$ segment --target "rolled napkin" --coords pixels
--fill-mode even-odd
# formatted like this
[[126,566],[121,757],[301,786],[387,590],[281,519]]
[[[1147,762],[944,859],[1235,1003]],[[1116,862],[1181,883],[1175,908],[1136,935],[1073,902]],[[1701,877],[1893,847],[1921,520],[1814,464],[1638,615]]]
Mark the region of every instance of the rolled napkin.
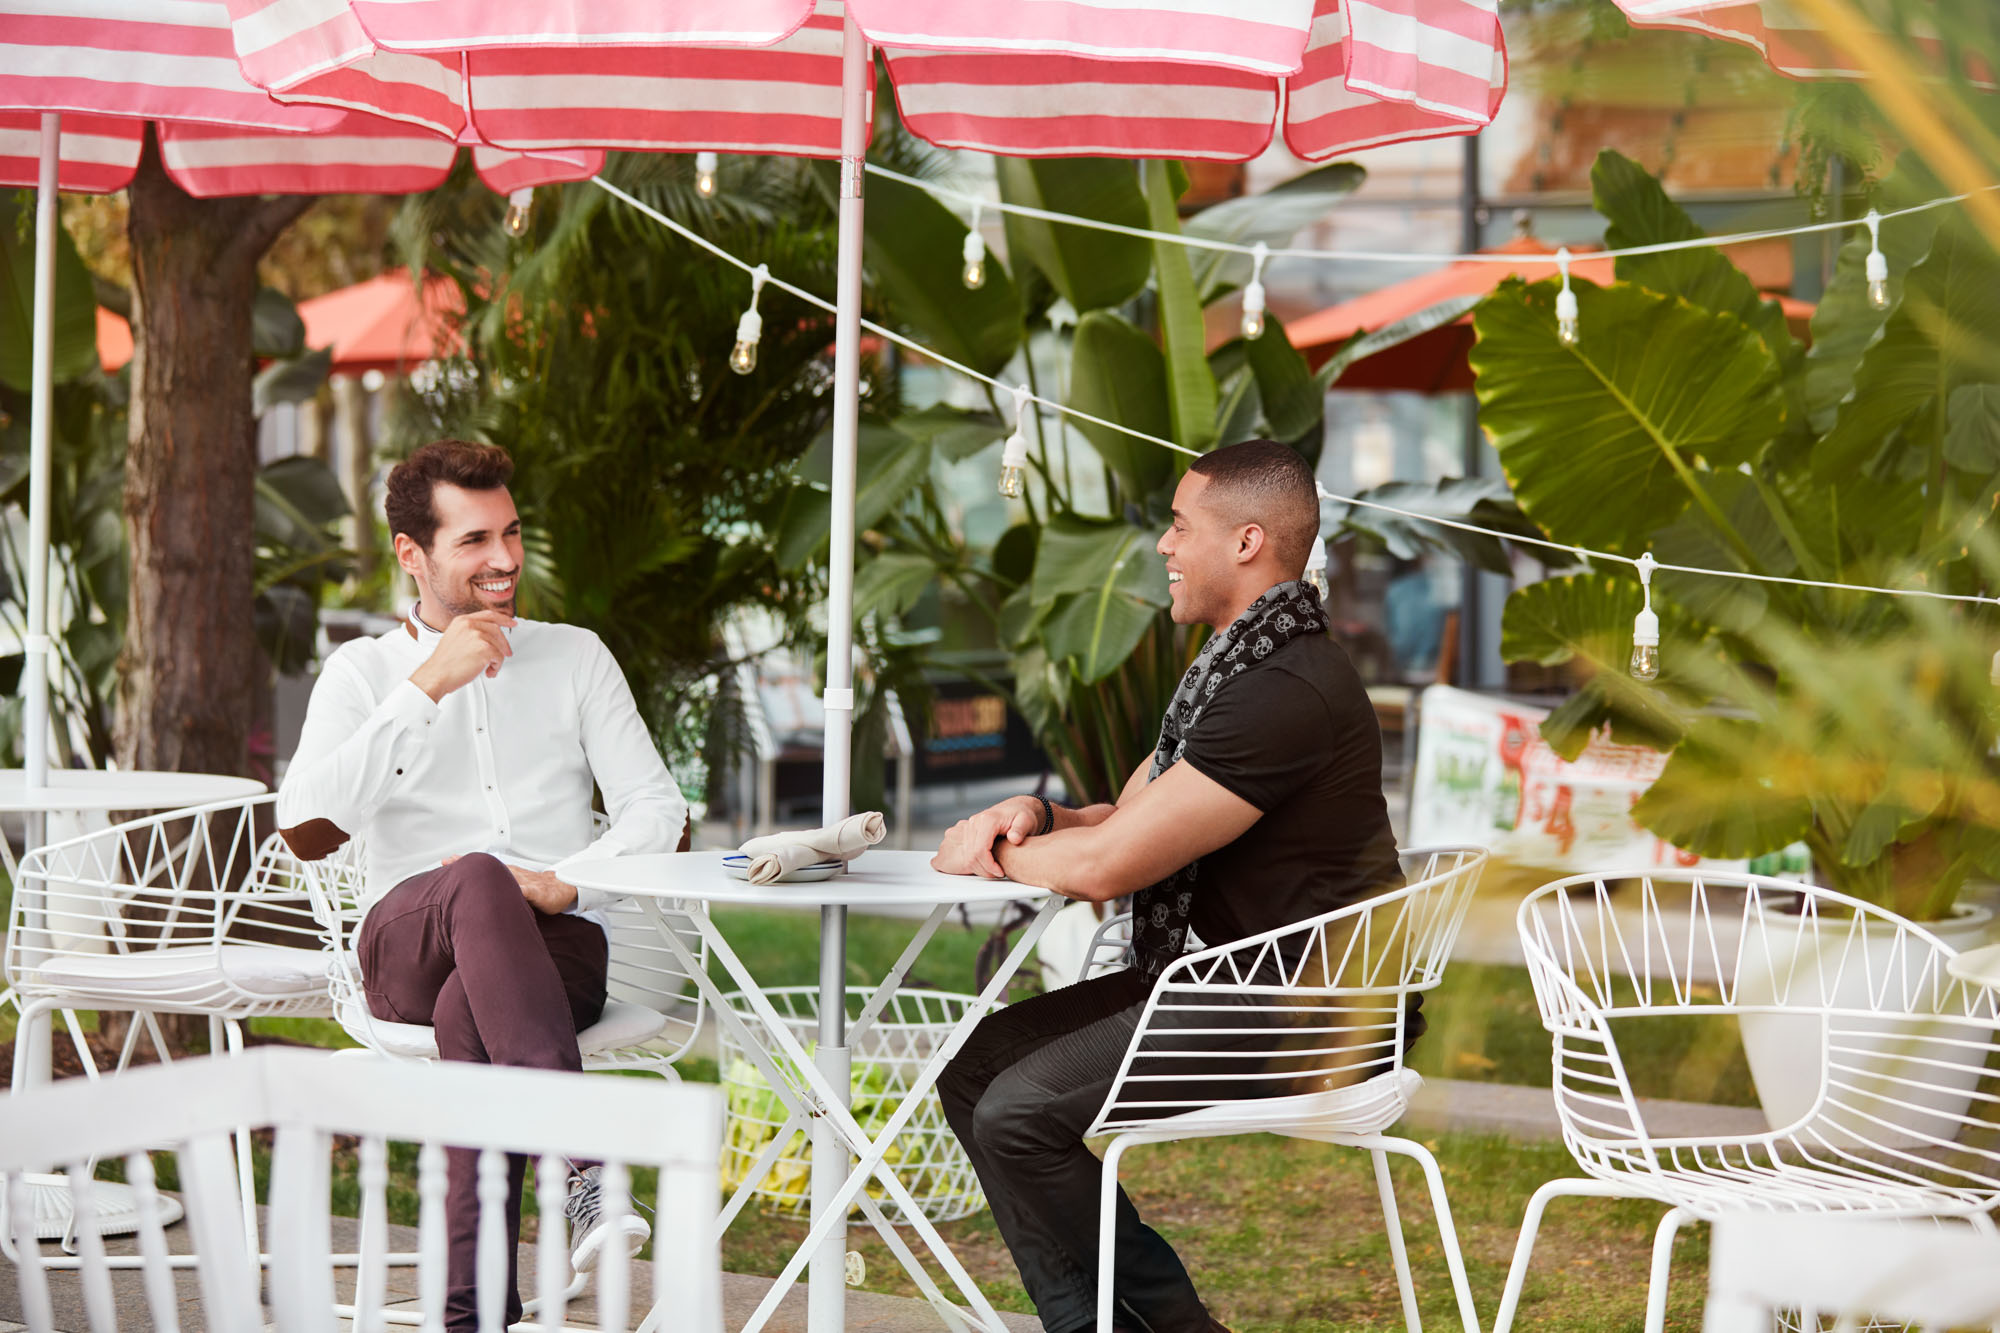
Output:
[[740,852],[752,858],[748,870],[750,883],[766,885],[796,870],[829,860],[850,861],[886,836],[886,822],[881,812],[864,812],[847,817],[834,825],[810,830],[777,833],[749,840],[740,847]]

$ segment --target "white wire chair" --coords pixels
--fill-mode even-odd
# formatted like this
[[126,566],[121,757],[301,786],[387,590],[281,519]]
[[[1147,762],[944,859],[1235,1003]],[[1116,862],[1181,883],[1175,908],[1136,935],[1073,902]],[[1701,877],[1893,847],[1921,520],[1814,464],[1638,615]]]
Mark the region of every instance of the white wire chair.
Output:
[[[443,1062],[341,1061],[308,1051],[263,1048],[203,1069],[182,1065],[135,1071],[111,1086],[72,1081],[0,1100],[0,1171],[16,1194],[24,1171],[68,1163],[82,1246],[81,1301],[93,1330],[115,1329],[118,1313],[84,1160],[119,1153],[139,1194],[143,1296],[153,1329],[176,1330],[182,1313],[169,1270],[150,1146],[171,1144],[197,1250],[203,1326],[218,1333],[331,1333],[339,1324],[328,1212],[336,1156],[353,1161],[339,1136],[358,1135],[358,1183],[376,1234],[362,1245],[377,1257],[355,1273],[357,1329],[409,1317],[391,1306],[384,1266],[388,1143],[418,1141],[419,1287],[424,1308],[441,1312],[445,1285],[444,1145],[477,1148],[481,1201],[477,1280],[480,1329],[495,1333],[503,1326],[507,1268],[503,1211],[508,1152],[535,1155],[537,1195],[544,1219],[561,1217],[569,1157],[602,1160],[607,1209],[626,1207],[634,1165],[658,1168],[651,1302],[671,1302],[674,1329],[721,1333],[720,1256],[713,1224],[722,1120],[721,1094],[715,1089],[606,1079],[591,1087],[587,1114],[579,1114],[573,1075]],[[227,1141],[235,1125],[272,1127],[270,1313],[259,1307],[257,1255],[234,1224],[238,1201]],[[540,1233],[536,1262],[541,1328],[561,1327],[571,1295],[562,1226],[548,1224]],[[627,1329],[633,1309],[632,1271],[623,1247],[612,1245],[597,1270],[596,1328]],[[17,1273],[24,1318],[32,1333],[58,1327],[48,1274],[31,1244]]]
[[1167,966],[1150,995],[1127,1053],[1087,1137],[1113,1135],[1103,1155],[1098,1282],[1098,1333],[1110,1333],[1113,1322],[1114,1205],[1120,1159],[1132,1145],[1265,1132],[1367,1150],[1371,1154],[1407,1326],[1415,1333],[1421,1324],[1387,1159],[1389,1153],[1416,1159],[1424,1172],[1465,1333],[1482,1333],[1436,1159],[1422,1144],[1383,1133],[1400,1118],[1423,1080],[1403,1065],[1410,998],[1437,987],[1489,854],[1481,847],[1443,847],[1408,851],[1400,856],[1407,887],[1293,925],[1183,956]]
[[1704,1333],[1770,1333],[1775,1314],[1800,1328],[1818,1330],[1833,1316],[1833,1333],[1909,1325],[1934,1330],[1993,1326],[2000,1321],[2000,1238],[1955,1225],[1844,1214],[1782,1214],[1738,1212],[1716,1220],[1711,1233],[1708,1294],[1703,1321]]
[[[329,1014],[325,964],[307,897],[271,827],[274,797],[266,795],[157,814],[34,849],[21,859],[9,920],[4,964],[21,1012],[11,1081],[16,1093],[50,1082],[54,1015],[60,1013],[85,1073],[92,1081],[99,1076],[77,1012],[113,1011],[133,1014],[115,1069],[126,1071],[144,1031],[161,1061],[173,1058],[156,1015],[191,1015],[207,1018],[211,1052],[242,1053],[244,1022],[251,1018]],[[43,1239],[71,1239],[66,1209],[44,1210],[36,1229]],[[248,1138],[238,1143],[239,1169],[250,1180]],[[242,1226],[254,1245],[255,1210],[246,1204]],[[11,1227],[0,1248],[11,1248]]]
[[[1685,871],[1632,875],[1577,875],[1543,886],[1523,900],[1517,921],[1542,1021],[1552,1037],[1554,1098],[1565,1141],[1585,1176],[1548,1182],[1535,1192],[1527,1209],[1494,1332],[1506,1333],[1515,1315],[1542,1212],[1558,1196],[1646,1198],[1670,1205],[1656,1235],[1646,1317],[1649,1333],[1662,1329],[1674,1233],[1690,1218],[1713,1220],[1740,1212],[1863,1213],[1887,1217],[1957,1217],[1992,1232],[1988,1211],[2000,1200],[2000,1071],[1993,1070],[2000,1031],[1994,991],[1949,976],[1950,945],[1891,912],[1825,888],[1749,875]],[[1782,1022],[1781,1040],[1797,1045],[1813,1068],[1802,1088],[1764,1088],[1766,1105],[1794,1104],[1803,1109],[1779,1113],[1769,1132],[1662,1137],[1650,1131],[1616,1035],[1632,1023],[1693,1015]]]
[[[606,909],[610,941],[606,1004],[599,1019],[577,1035],[586,1071],[636,1070],[678,1081],[674,1063],[694,1045],[705,1010],[705,1001],[681,963],[638,905],[620,902]],[[391,1057],[426,1060],[438,1059],[434,1029],[424,1025],[391,1022],[374,1016],[366,1001],[355,943],[363,913],[363,852],[357,838],[317,863],[292,862],[307,884],[327,960],[326,971],[335,1020],[363,1048]],[[661,914],[697,962],[706,965],[706,941],[684,911],[670,903]]]

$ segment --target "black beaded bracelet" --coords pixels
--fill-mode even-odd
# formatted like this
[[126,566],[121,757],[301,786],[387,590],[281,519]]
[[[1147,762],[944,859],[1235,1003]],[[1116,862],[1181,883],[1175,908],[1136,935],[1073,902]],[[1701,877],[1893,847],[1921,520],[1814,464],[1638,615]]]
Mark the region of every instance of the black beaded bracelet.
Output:
[[1034,799],[1038,800],[1042,807],[1042,824],[1036,836],[1044,835],[1050,833],[1054,827],[1053,804],[1044,796],[1035,793]]

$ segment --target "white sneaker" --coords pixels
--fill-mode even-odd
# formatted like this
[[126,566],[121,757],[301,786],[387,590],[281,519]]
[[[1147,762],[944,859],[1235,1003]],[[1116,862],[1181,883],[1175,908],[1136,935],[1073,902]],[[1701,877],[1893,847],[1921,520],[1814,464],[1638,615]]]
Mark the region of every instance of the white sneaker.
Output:
[[636,1255],[650,1238],[650,1226],[637,1213],[627,1212],[615,1218],[604,1216],[599,1167],[593,1166],[571,1175],[564,1213],[570,1225],[572,1270],[579,1274],[588,1273],[596,1267],[608,1237],[616,1234],[624,1236],[628,1255]]

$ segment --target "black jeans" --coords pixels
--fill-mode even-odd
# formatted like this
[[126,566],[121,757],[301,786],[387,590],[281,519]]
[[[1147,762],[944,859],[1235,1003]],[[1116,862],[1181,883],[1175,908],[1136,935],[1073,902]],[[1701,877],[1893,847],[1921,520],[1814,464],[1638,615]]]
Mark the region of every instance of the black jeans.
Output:
[[[1133,1035],[1150,988],[1145,978],[1130,970],[1094,978],[1008,1006],[984,1019],[937,1083],[945,1114],[975,1167],[995,1218],[1047,1333],[1072,1333],[1095,1325],[1101,1166],[1081,1137],[1101,1107]],[[1209,1317],[1184,1266],[1166,1241],[1142,1222],[1122,1189],[1117,1194],[1115,1282],[1121,1319],[1160,1333],[1188,1333],[1209,1328]]]

